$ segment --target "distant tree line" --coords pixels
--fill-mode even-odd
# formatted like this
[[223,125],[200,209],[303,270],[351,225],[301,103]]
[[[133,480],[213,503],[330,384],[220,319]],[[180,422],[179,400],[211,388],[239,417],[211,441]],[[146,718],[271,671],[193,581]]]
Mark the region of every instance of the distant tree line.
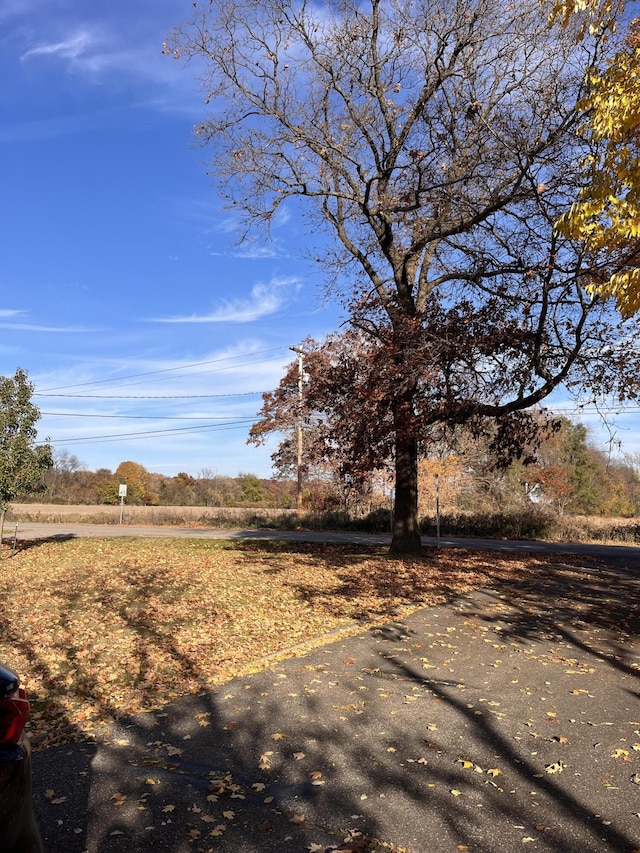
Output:
[[[419,504],[421,517],[434,515],[436,473],[441,510],[474,512],[520,510],[538,506],[563,514],[597,515],[631,517],[640,514],[640,455],[614,459],[594,445],[583,425],[562,417],[525,460],[514,461],[506,467],[493,455],[490,439],[475,437],[463,431],[435,453],[419,462]],[[119,484],[127,484],[127,505],[295,508],[296,495],[295,467],[285,453],[279,452],[274,459],[275,478],[266,480],[247,472],[232,478],[204,468],[196,477],[183,471],[172,477],[149,472],[139,463],[124,460],[113,473],[108,468],[90,472],[76,456],[65,450],[54,453],[53,466],[42,475],[42,487],[36,495],[19,497],[24,501],[35,500],[61,504],[119,504]],[[336,512],[358,517],[392,505],[393,484],[386,472],[377,472],[367,477],[355,477],[341,466],[314,464],[305,470],[304,511],[317,514]]]
[[584,425],[562,418],[526,460],[514,461],[506,467],[497,464],[486,439],[474,440],[467,437],[459,441],[457,451],[444,451],[441,456],[420,461],[420,515],[432,515],[435,502],[435,474],[438,474],[440,505],[443,511],[468,510],[473,512],[525,510],[534,506],[549,509],[559,514],[632,517],[640,514],[640,454],[628,455],[622,458],[613,458],[589,440],[588,431]]
[[263,480],[252,474],[241,473],[235,478],[204,469],[195,477],[183,471],[172,477],[150,472],[142,465],[134,461],[123,461],[114,472],[105,468],[90,472],[79,458],[65,450],[54,452],[53,466],[43,475],[42,488],[37,495],[20,497],[23,502],[34,500],[60,504],[94,505],[115,504],[120,503],[119,488],[121,484],[127,485],[126,503],[131,505],[166,506],[218,506],[222,507],[245,506],[264,506],[286,508],[295,504],[295,485],[285,481]]

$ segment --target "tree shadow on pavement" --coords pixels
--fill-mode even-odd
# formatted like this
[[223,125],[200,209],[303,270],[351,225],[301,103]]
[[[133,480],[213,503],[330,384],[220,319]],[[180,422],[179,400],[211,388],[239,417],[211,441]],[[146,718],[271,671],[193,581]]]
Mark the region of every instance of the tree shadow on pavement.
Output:
[[[405,617],[235,679],[217,690],[182,697],[159,710],[117,720],[91,744],[71,744],[42,751],[33,757],[37,813],[48,853],[151,851],[238,853],[323,853],[327,850],[378,851],[509,853],[524,846],[547,853],[631,853],[638,845],[638,782],[634,781],[640,749],[640,712],[633,647],[638,635],[637,582],[621,571],[558,558],[544,579],[501,580],[489,589]],[[152,623],[135,626],[151,643],[163,641]],[[194,663],[174,649],[187,674]],[[573,568],[585,568],[580,580]]]
[[639,662],[631,639],[640,635],[640,600],[638,579],[615,568],[609,568],[601,564],[580,575],[576,575],[574,564],[559,561],[551,565],[542,585],[539,580],[504,581],[497,585],[492,608],[485,607],[477,616],[487,625],[500,625],[504,636],[523,640],[542,637],[568,642],[623,672],[635,677],[640,675]]

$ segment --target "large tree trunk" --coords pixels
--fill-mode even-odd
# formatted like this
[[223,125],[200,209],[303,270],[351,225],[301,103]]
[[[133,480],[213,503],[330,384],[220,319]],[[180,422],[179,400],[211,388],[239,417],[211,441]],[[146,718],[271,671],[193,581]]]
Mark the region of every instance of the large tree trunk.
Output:
[[418,442],[412,430],[407,428],[407,423],[402,423],[402,412],[396,414],[396,459],[395,463],[396,479],[392,543],[391,544],[391,553],[417,555],[421,554],[421,544],[418,511]]

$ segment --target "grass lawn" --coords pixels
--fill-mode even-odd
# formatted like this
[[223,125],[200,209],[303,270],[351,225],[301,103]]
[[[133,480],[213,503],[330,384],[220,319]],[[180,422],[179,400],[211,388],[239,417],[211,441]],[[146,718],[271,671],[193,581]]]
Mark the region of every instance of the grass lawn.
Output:
[[460,551],[426,551],[423,558],[398,560],[370,547],[157,539],[76,540],[28,542],[12,559],[5,546],[0,581],[1,603],[0,660],[18,671],[32,701],[32,738],[36,745],[48,745],[82,737],[107,725],[112,719],[160,705],[184,693],[200,691],[265,665],[264,657],[322,641],[323,635],[340,630],[355,632],[388,617],[393,608],[432,605],[480,587],[544,572],[549,558]]

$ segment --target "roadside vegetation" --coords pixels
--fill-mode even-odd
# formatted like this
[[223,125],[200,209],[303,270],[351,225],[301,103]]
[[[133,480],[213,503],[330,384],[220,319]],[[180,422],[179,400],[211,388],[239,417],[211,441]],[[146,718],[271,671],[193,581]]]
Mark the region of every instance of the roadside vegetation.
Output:
[[[450,536],[554,541],[633,544],[640,542],[640,522],[635,518],[557,514],[552,511],[530,509],[526,511],[474,512],[459,511],[443,513],[440,518],[440,532],[442,536]],[[123,519],[124,525],[191,528],[344,531],[371,533],[388,533],[390,529],[390,510],[381,508],[366,515],[354,516],[338,511],[323,513],[306,513],[299,519],[294,510],[277,510],[246,508],[157,507],[134,506],[124,508]],[[13,535],[12,525],[23,523],[78,523],[118,525],[120,514],[119,507],[101,505],[91,506],[40,504],[13,504],[5,532],[5,542]],[[434,537],[437,532],[435,517],[431,515],[422,518],[422,533]]]
[[[438,454],[421,459],[419,467],[419,505],[422,534],[436,534],[436,480],[442,535],[545,539],[555,541],[640,541],[640,455],[611,456],[593,443],[584,425],[562,418],[524,458],[503,466],[491,451],[489,440],[460,433],[440,447]],[[123,515],[124,524],[198,527],[345,530],[379,533],[391,532],[392,481],[387,471],[374,471],[367,477],[354,479],[338,466],[310,464],[304,470],[303,513],[299,518],[296,511],[296,469],[290,455],[278,452],[274,458],[275,479],[262,479],[248,472],[231,478],[205,469],[196,476],[183,472],[173,477],[148,472],[140,463],[123,461],[116,470],[89,471],[78,458],[63,450],[54,454],[54,466],[45,472],[38,494],[21,496],[8,515],[8,522],[74,522],[116,524],[120,521],[119,484],[128,485]]]

